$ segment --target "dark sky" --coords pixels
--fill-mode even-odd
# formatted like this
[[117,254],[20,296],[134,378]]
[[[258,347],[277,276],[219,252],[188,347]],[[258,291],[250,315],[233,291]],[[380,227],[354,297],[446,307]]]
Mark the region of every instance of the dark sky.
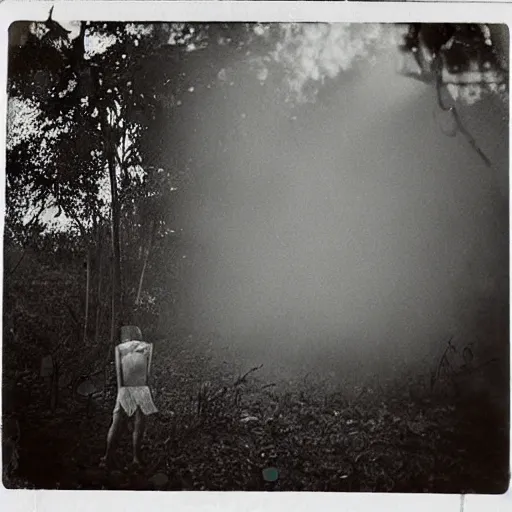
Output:
[[476,303],[484,297],[495,299],[507,270],[508,134],[503,105],[495,99],[460,112],[495,166],[488,169],[462,137],[446,137],[434,118],[436,103],[434,88],[396,74],[394,60],[382,55],[375,65],[340,77],[319,94],[314,104],[292,107],[279,100],[275,82],[262,85],[233,66],[234,85],[201,91],[183,111],[188,123],[181,150],[190,156],[195,180],[186,197],[180,221],[194,248],[184,286],[189,290],[189,322],[197,329],[215,333],[252,357],[283,362],[299,359],[310,360],[324,356],[340,360],[370,360],[378,363],[399,357],[414,361],[439,351],[449,334],[460,340],[474,334],[471,321]]

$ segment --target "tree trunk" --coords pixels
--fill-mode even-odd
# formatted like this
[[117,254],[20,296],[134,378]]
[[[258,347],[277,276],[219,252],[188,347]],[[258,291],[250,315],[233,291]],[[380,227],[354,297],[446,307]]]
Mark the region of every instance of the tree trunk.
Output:
[[102,278],[103,264],[102,257],[101,226],[98,226],[97,231],[97,252],[98,278],[96,294],[95,336],[95,344],[97,344],[99,339],[100,329],[101,306]]
[[85,345],[87,341],[88,322],[89,316],[90,291],[91,271],[91,254],[92,250],[90,246],[87,251],[86,270],[86,280],[85,303],[85,314],[83,332],[83,344]]
[[[112,244],[113,270],[112,309],[111,341],[115,344],[118,330],[120,326],[121,292],[120,256],[119,225],[119,212],[117,194],[112,199]],[[116,186],[115,179],[115,170],[113,170],[111,178],[113,187],[112,188],[114,192]]]
[[116,171],[115,157],[114,153],[115,149],[114,142],[112,139],[112,131],[107,117],[106,122],[106,132],[107,142],[106,146],[107,154],[107,163],[108,167],[111,191],[111,217],[113,269],[112,282],[112,312],[111,335],[111,346],[115,346],[117,339],[120,325],[121,309],[121,263],[120,240],[120,212]]

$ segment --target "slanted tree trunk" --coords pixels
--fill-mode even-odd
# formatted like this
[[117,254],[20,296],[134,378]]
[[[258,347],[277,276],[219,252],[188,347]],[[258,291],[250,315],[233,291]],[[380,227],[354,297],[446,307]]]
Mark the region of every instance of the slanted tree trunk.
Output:
[[157,223],[153,220],[151,220],[151,233],[150,237],[149,242],[145,251],[144,252],[144,257],[138,287],[137,293],[135,301],[135,305],[139,305],[140,301],[140,297],[142,289],[143,281],[149,258],[153,243],[156,232]]
[[149,246],[146,251],[145,250],[143,265],[141,271],[138,287],[137,293],[135,301],[135,305],[138,306],[140,302],[140,297],[142,289],[143,281],[144,276],[148,261],[150,251]]

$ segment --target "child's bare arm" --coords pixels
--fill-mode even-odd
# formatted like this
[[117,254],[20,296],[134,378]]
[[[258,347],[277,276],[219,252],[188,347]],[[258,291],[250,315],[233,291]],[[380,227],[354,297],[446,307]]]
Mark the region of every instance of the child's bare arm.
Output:
[[152,342],[149,346],[148,362],[147,371],[147,384],[149,387],[150,383],[151,371],[151,367],[153,351],[153,345]]
[[118,347],[116,345],[115,350],[115,364],[116,368],[117,384],[119,390],[122,386],[122,375],[121,360]]

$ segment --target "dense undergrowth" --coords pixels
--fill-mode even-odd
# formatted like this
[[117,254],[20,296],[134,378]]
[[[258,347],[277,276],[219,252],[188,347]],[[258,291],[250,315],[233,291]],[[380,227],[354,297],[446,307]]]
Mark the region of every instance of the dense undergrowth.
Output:
[[[131,439],[126,431],[117,452],[116,467],[107,472],[98,468],[114,403],[115,381],[110,374],[104,394],[99,392],[86,402],[70,391],[61,391],[56,411],[48,409],[48,392],[42,379],[18,378],[17,393],[31,389],[30,399],[4,414],[3,455],[4,485],[9,488],[213,490],[292,491],[314,491],[488,493],[503,493],[508,485],[508,411],[500,410],[481,397],[432,392],[428,389],[411,391],[410,386],[389,386],[385,389],[370,381],[356,389],[308,377],[284,383],[265,381],[258,366],[236,375],[224,365],[214,365],[188,345],[160,351],[155,361],[153,387],[159,414],[150,419],[145,437],[143,469],[136,471],[126,470],[131,454]],[[266,481],[263,471],[274,467],[272,481]]]

